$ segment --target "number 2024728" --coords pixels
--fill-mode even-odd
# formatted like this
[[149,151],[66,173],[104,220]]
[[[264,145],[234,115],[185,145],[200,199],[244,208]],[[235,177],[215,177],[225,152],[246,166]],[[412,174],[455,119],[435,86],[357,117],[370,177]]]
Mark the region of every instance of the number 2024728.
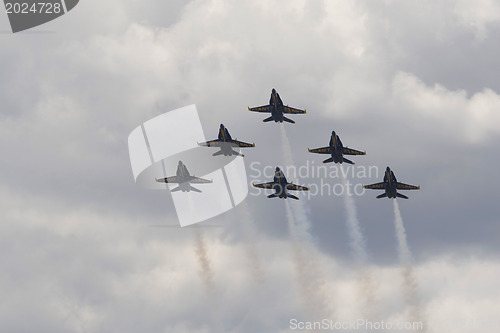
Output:
[[61,13],[62,9],[61,3],[48,3],[40,2],[31,4],[25,3],[10,3],[5,3],[6,13],[9,14],[57,14]]

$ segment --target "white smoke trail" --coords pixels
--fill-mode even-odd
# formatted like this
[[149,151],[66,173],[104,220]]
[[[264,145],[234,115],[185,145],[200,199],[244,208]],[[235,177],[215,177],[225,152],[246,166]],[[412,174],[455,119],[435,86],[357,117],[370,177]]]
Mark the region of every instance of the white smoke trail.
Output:
[[394,205],[395,222],[396,234],[398,241],[398,246],[400,262],[404,265],[411,265],[411,254],[407,242],[407,238],[398,203],[396,199],[393,199]]
[[[295,216],[297,217],[296,222],[296,230],[299,234],[301,239],[308,241],[312,241],[309,231],[310,227],[310,223],[308,219],[302,202],[298,202],[297,204],[291,205]],[[293,166],[294,164],[291,150],[291,146],[288,138],[283,123],[280,127],[281,133],[283,150],[285,162],[288,166]],[[290,177],[296,177],[296,175],[287,175]]]
[[[215,290],[213,279],[213,274],[211,262],[207,252],[207,248],[199,226],[196,224],[192,226],[194,230],[194,251],[199,267],[199,274],[204,286],[207,293],[213,293]],[[192,192],[188,192],[187,196],[189,203],[190,211],[194,214],[196,214],[196,208],[192,196]]]
[[196,224],[193,228],[194,230],[194,234],[195,246],[194,250],[198,264],[199,264],[200,270],[199,272],[205,288],[207,292],[212,293],[215,291],[213,279],[213,272],[211,266],[212,266],[209,257],[207,253],[207,248],[199,227]]
[[[292,243],[292,248],[294,264],[296,271],[296,278],[299,289],[299,293],[305,305],[309,318],[313,319],[321,319],[331,315],[331,311],[326,298],[325,285],[321,272],[313,254],[312,239],[309,232],[310,226],[310,222],[306,214],[305,209],[301,201],[296,202],[292,205],[285,199],[286,212]],[[291,151],[291,147],[283,124],[281,124],[281,128],[282,143],[285,161],[288,167],[294,165]]]
[[366,243],[365,239],[362,233],[359,220],[357,216],[357,212],[355,204],[351,194],[348,192],[349,186],[347,178],[342,165],[340,165],[344,186],[344,201],[347,214],[347,221],[346,219],[349,234],[350,244],[351,250],[352,250],[357,261],[364,264],[367,260],[367,256]]
[[[405,299],[408,307],[411,320],[424,323],[424,316],[418,298],[418,285],[411,261],[411,253],[407,241],[406,233],[398,204],[395,198],[394,201],[395,226],[398,243],[398,249],[401,267],[401,271],[403,280],[403,290]],[[424,329],[425,331],[425,324]]]
[[350,240],[349,244],[357,265],[358,265],[358,278],[360,298],[364,303],[363,303],[365,314],[369,317],[375,317],[375,310],[374,287],[372,274],[367,262],[368,258],[365,239],[361,229],[360,223],[357,214],[357,209],[352,194],[348,192],[349,186],[345,171],[342,165],[340,165],[344,188],[344,200],[347,216],[346,223]]
[[320,277],[317,264],[310,252],[311,250],[308,245],[300,241],[300,237],[297,233],[295,222],[289,202],[285,200],[286,213],[289,227],[292,245],[292,250],[294,266],[296,271],[296,279],[299,290],[299,294],[305,307],[308,317],[312,320],[318,320],[323,318],[327,318],[329,309],[325,296],[325,287],[324,282]]
[[248,259],[249,265],[249,269],[254,281],[258,283],[262,283],[265,278],[265,273],[258,250],[256,244],[255,235],[255,231],[252,219],[245,201],[240,204],[243,217],[243,224],[244,232],[247,238],[246,247],[246,254]]
[[285,130],[285,128],[282,123],[280,126],[282,141],[283,150],[285,161],[288,165],[293,165],[293,159],[292,157],[291,146]]

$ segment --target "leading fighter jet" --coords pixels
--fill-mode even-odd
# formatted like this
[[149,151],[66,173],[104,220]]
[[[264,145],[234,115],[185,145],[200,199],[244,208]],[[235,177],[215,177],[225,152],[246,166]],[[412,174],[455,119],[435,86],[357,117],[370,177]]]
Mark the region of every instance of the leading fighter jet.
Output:
[[262,188],[267,189],[272,189],[276,192],[266,197],[271,198],[278,197],[282,199],[286,199],[288,197],[299,200],[299,198],[287,192],[288,190],[299,191],[309,191],[308,187],[296,185],[292,183],[287,182],[287,180],[285,176],[278,166],[277,168],[276,166],[274,180],[271,182],[259,184],[253,184],[254,187]]
[[343,157],[343,155],[366,155],[366,152],[362,152],[357,150],[346,147],[344,147],[338,135],[336,135],[335,131],[332,131],[331,137],[330,139],[329,146],[320,148],[312,149],[307,150],[312,153],[325,154],[329,154],[332,156],[322,162],[325,163],[333,162],[337,163],[341,163],[345,162],[351,164],[355,164],[355,163]]
[[383,197],[394,198],[398,197],[408,199],[408,197],[397,192],[397,190],[419,190],[421,186],[415,186],[402,183],[398,182],[394,174],[389,167],[387,167],[385,173],[383,182],[370,185],[363,186],[363,188],[368,189],[381,189],[386,191],[375,198],[385,198]]
[[251,147],[255,147],[255,144],[246,143],[235,140],[233,140],[227,129],[223,124],[220,124],[218,139],[217,139],[202,143],[197,144],[201,146],[214,147],[219,147],[220,150],[211,155],[215,156],[223,154],[225,156],[239,155],[243,157],[244,155],[238,152],[233,150],[232,147],[240,147],[244,148]]
[[252,108],[248,107],[250,111],[269,113],[271,113],[271,116],[263,120],[263,122],[268,122],[273,120],[281,123],[284,121],[291,123],[295,123],[296,122],[288,118],[284,117],[284,114],[305,114],[307,110],[302,110],[293,108],[288,106],[284,106],[282,101],[279,95],[273,87],[270,100],[269,105],[266,105]]
[[156,182],[167,183],[177,183],[180,185],[170,191],[175,192],[180,190],[183,192],[195,191],[196,192],[202,192],[202,191],[190,185],[190,183],[202,184],[207,183],[211,183],[214,181],[200,178],[193,176],[191,176],[186,167],[181,161],[179,161],[176,176],[159,179],[155,179]]

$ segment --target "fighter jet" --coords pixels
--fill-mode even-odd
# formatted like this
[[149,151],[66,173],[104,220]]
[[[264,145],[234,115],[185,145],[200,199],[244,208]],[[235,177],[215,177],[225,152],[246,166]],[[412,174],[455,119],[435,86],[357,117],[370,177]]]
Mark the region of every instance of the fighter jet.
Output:
[[179,160],[176,176],[159,179],[155,179],[156,182],[167,183],[177,183],[180,185],[170,191],[173,192],[179,191],[186,192],[193,191],[202,193],[202,191],[190,185],[190,183],[202,184],[207,183],[211,183],[214,181],[200,178],[193,176],[191,176],[185,165]]
[[366,155],[366,152],[363,152],[346,147],[343,146],[342,142],[337,134],[333,130],[330,139],[329,146],[320,148],[312,149],[307,150],[312,153],[325,154],[329,154],[332,156],[322,162],[327,163],[331,162],[340,163],[340,164],[344,162],[351,164],[355,164],[355,163],[343,157],[343,155]]
[[251,111],[267,113],[271,113],[271,117],[264,119],[263,122],[268,122],[273,120],[281,123],[284,121],[291,123],[295,123],[296,122],[288,118],[284,117],[284,114],[305,114],[307,110],[302,110],[293,108],[288,106],[284,106],[282,101],[279,95],[274,88],[272,90],[269,105],[259,106],[260,107],[247,108]]
[[419,190],[421,186],[415,186],[402,183],[398,182],[394,174],[389,167],[387,167],[385,173],[383,182],[370,185],[363,186],[363,188],[370,189],[378,189],[385,190],[385,192],[375,198],[385,198],[383,197],[394,198],[398,197],[401,198],[408,199],[408,197],[397,192],[397,190]]
[[284,199],[288,197],[298,200],[300,199],[295,196],[288,193],[287,190],[300,191],[309,191],[309,188],[307,187],[296,185],[292,183],[287,182],[287,180],[285,176],[279,167],[276,167],[274,179],[272,182],[265,183],[259,184],[253,184],[254,187],[262,188],[267,189],[272,189],[276,192],[266,197],[271,198],[278,197]]
[[243,147],[241,148],[255,147],[255,144],[246,143],[235,140],[233,140],[227,129],[223,124],[220,124],[218,139],[217,139],[202,143],[197,144],[201,146],[214,147],[219,147],[220,150],[211,155],[215,156],[223,154],[225,156],[239,155],[243,157],[244,155],[238,152],[233,150],[232,147]]

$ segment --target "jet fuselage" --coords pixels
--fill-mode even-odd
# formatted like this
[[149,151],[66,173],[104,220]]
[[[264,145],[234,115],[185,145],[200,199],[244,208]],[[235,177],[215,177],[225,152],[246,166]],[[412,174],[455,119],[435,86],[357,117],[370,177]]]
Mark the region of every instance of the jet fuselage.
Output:
[[338,135],[336,135],[335,131],[332,131],[332,135],[331,136],[329,145],[331,149],[331,156],[334,162],[337,163],[343,163],[343,145]]
[[288,195],[287,192],[286,187],[288,183],[286,178],[282,171],[277,167],[275,173],[274,180],[275,184],[273,186],[273,190],[275,190],[276,194],[279,198],[286,199]]
[[222,123],[220,126],[218,137],[219,140],[226,142],[230,142],[232,139],[231,135],[230,135],[228,130],[227,129]]
[[272,89],[271,97],[269,103],[272,107],[271,112],[271,117],[272,115],[274,121],[282,123],[284,119],[283,107],[283,103],[279,95],[276,91],[275,89]]
[[190,192],[191,190],[191,186],[189,181],[191,177],[191,176],[185,165],[180,161],[179,161],[177,170],[176,174],[178,178],[179,181],[177,189],[183,192]]
[[227,156],[237,155],[240,154],[234,151],[233,150],[232,138],[227,129],[222,123],[219,130],[218,139],[222,141],[220,145],[220,148],[223,155]]
[[189,181],[191,177],[189,172],[184,164],[180,161],[179,161],[177,170],[176,174],[177,178],[178,176],[179,184],[187,182],[189,182]]
[[396,198],[397,196],[397,180],[392,170],[388,167],[387,167],[385,172],[384,179],[385,190],[388,198]]

